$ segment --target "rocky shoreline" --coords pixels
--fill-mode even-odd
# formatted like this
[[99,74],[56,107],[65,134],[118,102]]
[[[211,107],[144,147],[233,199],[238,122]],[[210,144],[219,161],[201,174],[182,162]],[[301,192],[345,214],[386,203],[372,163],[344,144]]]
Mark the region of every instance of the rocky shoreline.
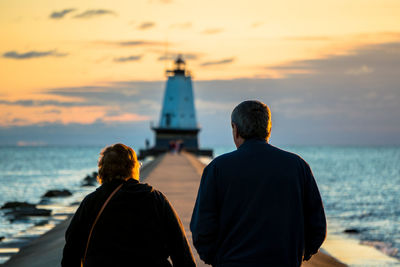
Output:
[[[1,205],[0,210],[5,210],[4,214],[5,214],[10,221],[20,220],[24,220],[28,217],[36,216],[45,217],[52,215],[52,211],[49,209],[38,208],[39,205],[48,204],[50,198],[68,197],[74,195],[71,191],[67,189],[52,189],[43,194],[40,203],[36,204],[25,202],[20,202],[16,201],[6,202],[2,207]],[[93,186],[97,186],[97,172],[93,172],[92,174],[88,174],[82,181],[81,187]]]
[[[58,203],[60,199],[73,197],[75,192],[71,190],[63,188],[47,190],[42,196],[38,203],[31,203],[24,201],[12,201],[4,203],[0,208],[3,215],[11,224],[26,224],[26,229],[23,229],[17,234],[10,236],[0,235],[0,264],[2,264],[33,240],[40,236],[54,227],[54,226],[63,221],[72,214],[73,214],[79,203],[82,196],[76,196],[80,199],[72,200],[66,206]],[[84,177],[81,181],[81,189],[85,188],[84,192],[93,188],[98,185],[97,178],[97,172],[93,172]]]

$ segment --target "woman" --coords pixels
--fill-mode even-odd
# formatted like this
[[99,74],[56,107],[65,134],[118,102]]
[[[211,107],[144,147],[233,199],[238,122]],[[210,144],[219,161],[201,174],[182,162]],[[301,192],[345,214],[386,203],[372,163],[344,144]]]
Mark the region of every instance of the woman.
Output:
[[[66,243],[63,254],[62,266],[81,266],[81,262],[84,267],[99,266],[172,266],[167,257],[171,259],[173,266],[195,266],[195,262],[181,223],[176,213],[164,195],[149,185],[139,182],[139,163],[133,149],[122,144],[116,144],[103,149],[98,164],[98,179],[101,185],[96,191],[85,197],[75,214],[66,233]],[[102,213],[98,214],[103,207]]]

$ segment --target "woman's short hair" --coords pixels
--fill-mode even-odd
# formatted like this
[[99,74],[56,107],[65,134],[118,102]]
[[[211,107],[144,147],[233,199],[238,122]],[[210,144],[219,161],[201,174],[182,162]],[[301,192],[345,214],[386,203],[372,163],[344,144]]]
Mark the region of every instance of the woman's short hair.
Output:
[[98,163],[98,179],[100,183],[105,183],[117,179],[121,180],[125,180],[131,178],[139,180],[139,172],[140,164],[137,159],[135,151],[131,148],[123,144],[118,143],[110,146],[105,147],[100,153],[100,157]]
[[271,131],[271,115],[270,110],[267,105],[260,101],[254,100],[249,100],[243,102],[236,106],[232,112],[231,117],[231,122],[235,124],[237,128],[239,134],[242,138],[247,139],[263,139],[268,141]]

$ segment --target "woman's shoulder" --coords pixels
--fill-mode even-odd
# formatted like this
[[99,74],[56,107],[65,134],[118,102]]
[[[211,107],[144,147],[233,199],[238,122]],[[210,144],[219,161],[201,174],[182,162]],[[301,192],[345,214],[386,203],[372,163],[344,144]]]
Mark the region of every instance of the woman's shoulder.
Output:
[[112,193],[112,191],[121,183],[117,181],[113,181],[111,182],[107,182],[102,184],[98,187],[92,192],[85,196],[83,200],[82,199],[82,203],[87,205],[92,203],[96,203],[105,199]]
[[129,181],[129,180],[125,183],[127,183],[126,187],[123,187],[123,190],[128,192],[132,194],[141,195],[145,195],[150,196],[159,200],[163,201],[167,198],[166,197],[162,192],[151,185],[147,183],[135,181]]
[[[150,184],[131,180],[133,181],[128,180],[116,195],[118,199],[119,198],[126,199],[126,197],[133,201],[148,199],[152,199],[158,202],[164,203],[168,201],[166,196],[160,191],[155,188]],[[82,204],[85,206],[90,206],[95,205],[99,202],[104,202],[104,199],[113,191],[113,187],[109,184],[103,184],[94,191],[89,194],[83,199]]]

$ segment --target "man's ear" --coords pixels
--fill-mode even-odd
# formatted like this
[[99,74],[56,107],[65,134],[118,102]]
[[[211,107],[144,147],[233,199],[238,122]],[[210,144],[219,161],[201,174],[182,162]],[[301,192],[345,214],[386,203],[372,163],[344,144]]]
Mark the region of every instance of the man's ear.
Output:
[[239,138],[239,136],[236,124],[235,125],[232,121],[231,125],[232,127],[232,131],[234,138],[237,138],[235,139]]
[[237,148],[242,144],[243,144],[244,140],[239,134],[238,131],[238,129],[236,125],[237,124],[231,123],[232,127],[232,132],[233,140]]
[[232,132],[234,136],[236,136],[237,130],[237,129],[236,125],[232,122],[231,121]]

